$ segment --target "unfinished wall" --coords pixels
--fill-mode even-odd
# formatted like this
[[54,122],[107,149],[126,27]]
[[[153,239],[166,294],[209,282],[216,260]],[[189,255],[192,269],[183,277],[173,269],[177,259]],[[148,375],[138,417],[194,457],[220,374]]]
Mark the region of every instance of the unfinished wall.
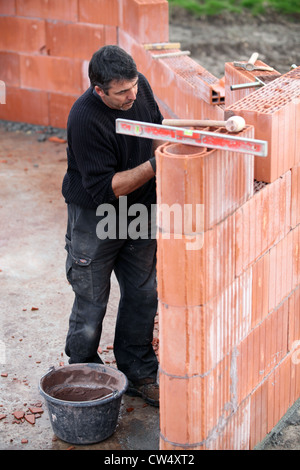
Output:
[[[243,115],[248,127],[238,135],[266,139],[270,145],[267,159],[220,150],[168,144],[157,151],[157,191],[160,204],[204,205],[203,229],[195,234],[195,227],[182,234],[173,226],[165,226],[159,219],[158,242],[158,268],[161,417],[161,449],[252,449],[274,426],[300,395],[300,371],[297,349],[300,336],[300,150],[299,141],[300,125],[299,68],[281,77],[275,70],[273,80],[261,89],[232,94],[229,85],[255,80],[255,72],[245,73],[226,63],[224,80],[219,80],[187,56],[154,57],[165,53],[148,44],[168,42],[168,4],[165,0],[0,0],[0,79],[6,83],[6,105],[0,105],[0,119],[64,127],[71,104],[88,86],[87,65],[93,51],[107,43],[118,44],[132,54],[139,68],[150,81],[165,117],[224,119],[224,112]],[[180,52],[175,46],[167,52]],[[217,133],[221,129],[208,129]]]
[[[253,449],[277,423],[290,406],[300,397],[299,343],[300,324],[299,187],[300,151],[298,143],[299,138],[300,108],[299,67],[278,78],[256,91],[246,92],[244,97],[227,108],[225,91],[225,117],[234,114],[243,116],[256,137],[268,141],[268,157],[252,157],[220,150],[193,151],[191,147],[180,144],[181,149],[172,150],[172,144],[166,144],[157,151],[158,166],[157,187],[159,203],[177,203],[184,209],[184,204],[204,204],[203,232],[168,230],[159,218],[158,245],[158,263],[160,326],[161,449]],[[247,129],[237,135],[252,136]],[[254,192],[249,192],[248,183],[250,178]]]

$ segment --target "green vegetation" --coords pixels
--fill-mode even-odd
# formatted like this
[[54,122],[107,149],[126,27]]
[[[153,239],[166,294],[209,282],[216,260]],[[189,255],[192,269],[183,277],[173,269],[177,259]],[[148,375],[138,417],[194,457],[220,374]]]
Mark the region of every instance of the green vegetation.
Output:
[[206,16],[217,15],[225,11],[236,13],[241,13],[246,10],[250,11],[253,15],[263,14],[271,10],[280,14],[289,16],[300,15],[300,0],[168,0],[170,5],[175,5],[183,8],[198,16]]

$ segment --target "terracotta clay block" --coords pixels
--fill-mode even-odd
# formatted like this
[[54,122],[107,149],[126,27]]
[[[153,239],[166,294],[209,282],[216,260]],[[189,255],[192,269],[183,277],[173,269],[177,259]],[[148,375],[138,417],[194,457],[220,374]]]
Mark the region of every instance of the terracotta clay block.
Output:
[[[256,78],[256,77],[265,83],[269,83],[276,78],[277,78],[281,75],[277,70],[269,71],[261,71],[257,70],[249,71],[245,70],[242,68],[234,66],[233,62],[228,62],[230,63],[225,63],[225,103],[226,107],[228,107],[252,93],[259,88],[252,87],[234,90],[231,90],[231,86],[250,83],[254,83]],[[255,65],[267,67],[268,65],[258,59],[255,64]]]
[[[194,233],[208,230],[231,214],[253,195],[253,156],[237,152],[223,151],[219,149],[210,149],[177,143],[167,143],[158,148],[156,152],[159,170],[157,174],[157,191],[159,208],[168,207],[179,206],[183,212],[188,204],[202,205],[203,223],[196,228],[196,213],[193,214],[193,224],[190,231]],[[164,221],[159,218],[158,225],[162,230],[174,232],[178,230],[189,235],[189,231],[182,231],[182,227],[176,228],[168,225],[169,220]],[[240,137],[253,137],[253,129],[249,128],[237,134]],[[207,132],[226,133],[224,129],[214,128],[198,128]]]
[[[172,109],[176,109],[176,113],[181,117],[193,118],[194,114],[190,111],[186,111],[183,104],[187,105],[186,101],[188,95],[187,90],[190,91],[190,98],[192,102],[200,98],[206,105],[207,109],[211,109],[211,113],[216,113],[221,110],[223,115],[223,111],[222,88],[221,81],[203,67],[188,56],[176,56],[162,59],[154,59],[158,62],[162,62],[164,66],[172,70],[175,75],[175,82],[171,87],[176,86],[176,89],[180,89],[182,93],[175,93],[174,99],[180,102]],[[203,119],[209,119],[211,115],[203,114],[198,114]],[[186,92],[178,83],[184,83],[187,91]],[[164,51],[158,52],[155,51],[155,56],[163,54]],[[182,103],[180,107],[178,105]],[[215,110],[212,108],[218,108]]]
[[0,107],[0,119],[31,123],[32,124],[49,125],[48,95],[45,91],[30,90],[12,87],[6,87],[6,104]]
[[300,223],[300,166],[299,164],[297,165],[292,167],[291,170],[291,227],[293,228]]
[[252,274],[250,269],[238,278],[229,286],[202,306],[178,306],[168,305],[159,300],[160,329],[159,327],[160,360],[161,368],[169,374],[180,376],[189,375],[206,374],[237,347],[242,339],[251,331],[251,308]]
[[300,359],[300,344],[299,340],[300,336],[300,288],[298,287],[291,295],[288,300],[289,304],[289,320],[288,343],[288,347],[290,351],[292,351],[294,358],[295,362],[298,362]]
[[81,69],[82,65],[80,60],[47,56],[36,56],[22,55],[20,58],[21,82],[22,87],[27,88],[70,94],[79,94],[82,92]]
[[45,21],[43,20],[4,16],[0,18],[0,29],[1,33],[0,38],[0,50],[7,51],[34,53],[39,53],[46,43],[45,34]]
[[240,403],[262,382],[286,355],[288,351],[288,299],[279,308],[274,310],[268,317],[255,328],[250,333],[241,343],[238,348],[237,361],[237,372],[238,394],[237,392],[238,403]]
[[256,180],[267,182],[273,182],[287,171],[293,166],[298,164],[300,160],[300,151],[298,143],[298,136],[295,138],[295,129],[299,129],[300,109],[300,89],[298,84],[299,80],[300,66],[283,75],[237,102],[226,108],[225,113],[226,118],[233,114],[242,116],[245,119],[246,123],[255,127],[255,138],[268,141],[268,154],[266,158],[255,157],[254,175]]
[[236,269],[236,275],[239,275],[242,271],[248,267],[269,249],[286,235],[290,229],[290,212],[291,190],[291,174],[289,170],[282,177],[277,179],[274,183],[264,186],[258,191],[242,206],[235,213],[236,234],[235,239]]
[[[162,369],[169,374],[180,376],[198,374],[202,374],[210,368],[207,362],[206,344],[205,340],[207,331],[202,307],[178,307],[165,304],[159,300],[159,316],[160,320],[159,331],[160,357],[160,364]],[[177,335],[180,330],[180,337]]]
[[231,358],[227,356],[224,360],[219,363],[208,375],[202,376],[199,375],[190,377],[186,376],[182,377],[173,376],[166,374],[161,369],[160,378],[160,403],[161,435],[182,448],[187,443],[189,447],[199,443],[208,444],[215,434],[222,433],[224,422],[230,418],[233,408],[233,393],[231,393],[230,380],[231,366],[230,362]]
[[250,433],[249,448],[252,449],[264,439],[267,434],[268,424],[268,383],[269,382],[265,381],[252,393],[250,398],[251,402],[250,415]]
[[[109,44],[114,45],[118,44],[118,28],[114,26],[106,25],[104,25],[104,30],[105,44]],[[96,50],[98,49],[97,47]]]
[[120,22],[119,15],[119,0],[111,0],[108,2],[105,0],[79,0],[79,22],[86,23],[95,23],[99,25],[107,25],[118,26]]
[[11,0],[9,1],[5,0],[1,0],[0,3],[0,15],[15,15],[16,13],[16,11],[15,0]]
[[165,0],[123,0],[123,15],[120,24],[121,28],[123,29],[135,39],[141,43],[154,43],[167,42],[169,39],[169,28],[168,13],[169,15],[168,2]]
[[269,263],[270,261],[269,252],[264,255],[256,262],[252,265],[252,305],[251,326],[254,327],[258,324],[268,315],[269,311],[269,305],[268,301],[269,295],[269,285],[270,267]]
[[203,233],[192,235],[180,235],[164,232],[158,232],[158,288],[159,298],[166,304],[179,306],[190,305],[202,305],[234,281],[234,216],[229,216],[224,221]]
[[292,246],[292,287],[293,289],[297,288],[300,284],[300,227],[299,225],[291,232]]
[[5,82],[6,86],[20,86],[20,71],[19,58],[19,54],[10,52],[6,52],[0,51],[0,75],[1,79]]
[[72,21],[76,22],[78,19],[77,0],[69,0],[65,1],[57,0],[16,0],[16,7],[17,15],[22,16],[33,17],[66,21]]
[[246,398],[241,405],[237,407],[234,407],[234,411],[227,421],[223,431],[221,435],[216,437],[213,447],[211,445],[211,450],[238,450],[250,450],[250,421],[251,417],[250,402],[250,396],[247,400]]
[[71,108],[77,97],[76,95],[69,95],[58,93],[49,93],[49,122],[51,126],[61,128],[66,128],[68,116]]
[[278,306],[283,299],[292,291],[293,281],[293,265],[294,267],[293,258],[293,232],[289,232],[289,234],[270,250],[270,264],[269,287],[269,311]]
[[288,355],[268,378],[268,432],[270,432],[273,428],[276,425],[292,404],[291,401],[290,384],[291,370],[293,366],[290,354]]
[[105,33],[104,26],[100,25],[99,26],[82,24],[77,24],[57,22],[47,22],[46,27],[47,48],[49,56],[64,57],[90,60],[93,53],[101,47],[105,45]]

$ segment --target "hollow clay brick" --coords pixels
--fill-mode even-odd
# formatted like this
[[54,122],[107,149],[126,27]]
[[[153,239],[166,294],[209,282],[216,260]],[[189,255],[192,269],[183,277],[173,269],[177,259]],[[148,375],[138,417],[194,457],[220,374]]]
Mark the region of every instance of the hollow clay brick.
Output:
[[293,269],[294,265],[293,260],[293,236],[295,232],[293,230],[284,238],[273,247],[270,249],[270,264],[269,287],[269,311],[277,307],[284,298],[292,292],[293,280]]
[[237,362],[238,403],[240,403],[264,380],[286,355],[288,350],[288,346],[287,342],[288,336],[288,299],[280,307],[272,311],[267,318],[263,321],[248,334],[238,347]]
[[119,16],[119,0],[110,0],[109,2],[106,0],[79,0],[79,22],[86,23],[95,23],[99,25],[109,25],[118,26],[120,21]]
[[188,236],[184,235],[177,237],[170,233],[158,232],[158,256],[159,298],[166,304],[179,306],[190,305],[202,305],[231,283],[234,278],[234,217],[230,216],[207,232]]
[[0,1],[0,15],[15,15],[16,13],[15,0],[9,1],[5,0],[1,0],[3,1]]
[[117,45],[118,43],[118,29],[116,26],[104,25],[104,30],[105,44]]
[[264,439],[267,434],[268,424],[268,382],[264,381],[251,395],[250,422],[250,433],[249,448],[252,449]]
[[291,232],[292,248],[292,287],[293,289],[297,288],[300,284],[300,227],[299,225]]
[[20,75],[19,54],[17,53],[0,51],[0,75],[1,79],[5,82],[6,86],[14,86],[18,87],[20,84]]
[[242,404],[234,409],[234,411],[228,420],[221,435],[215,441],[215,445],[210,447],[211,450],[229,450],[233,449],[248,450],[250,449],[250,421],[251,417],[250,408],[250,398],[244,400]]
[[236,275],[238,275],[255,261],[269,249],[286,235],[290,229],[290,212],[291,190],[291,174],[289,170],[282,177],[277,179],[273,184],[263,186],[259,191],[235,212],[236,235],[235,239],[236,269]]
[[7,86],[6,89],[6,102],[5,106],[0,106],[0,119],[31,123],[32,124],[49,125],[48,95],[45,91],[35,90],[30,90],[12,87]]
[[[260,70],[247,71],[242,68],[236,67],[234,66],[233,62],[225,63],[225,103],[226,107],[228,107],[247,96],[257,89],[252,87],[241,89],[235,90],[231,90],[231,85],[237,85],[242,84],[251,83],[255,82],[256,77],[263,81],[265,84],[269,83],[276,78],[280,76],[279,72],[275,70],[271,71],[258,71]],[[269,66],[261,61],[257,60],[255,65],[264,66]]]
[[295,137],[295,129],[299,129],[300,107],[300,90],[298,85],[300,70],[300,66],[283,75],[230,106],[226,108],[225,113],[226,118],[233,114],[240,115],[245,119],[246,123],[255,127],[255,138],[268,141],[268,154],[266,158],[255,157],[254,175],[256,180],[267,182],[273,182],[287,171],[294,165],[298,164],[300,160],[300,148],[296,147],[299,137]]
[[270,268],[269,264],[270,260],[269,252],[268,252],[260,258],[254,263],[250,269],[252,269],[252,305],[251,326],[254,327],[258,324],[268,315],[269,311],[268,296],[269,298],[269,284]]
[[22,55],[20,58],[21,82],[22,88],[26,88],[56,92],[74,94],[78,94],[82,92],[81,69],[82,65],[80,60],[47,56]]
[[120,21],[121,28],[125,30],[135,39],[141,43],[154,43],[167,42],[169,39],[168,1],[164,0],[123,0],[123,15]]
[[209,439],[216,431],[222,429],[224,421],[230,417],[232,411],[234,398],[230,384],[230,379],[231,367],[230,362],[231,358],[227,356],[210,373],[204,376],[180,377],[168,375],[161,369],[160,376],[160,396],[161,418],[161,435],[167,437],[168,441],[178,444],[187,444],[192,445]]
[[[158,148],[156,153],[159,160],[160,171],[157,180],[158,204],[171,206],[175,204],[180,206],[184,211],[185,204],[203,204],[204,220],[202,231],[206,231],[232,213],[253,195],[253,156],[236,152],[224,151],[217,149],[206,149],[202,147],[168,143]],[[252,137],[251,129],[247,129],[238,134],[239,137]],[[224,129],[205,128],[198,130],[222,132]],[[166,227],[158,222],[161,230],[173,230]],[[192,230],[195,232],[195,225]]]
[[292,363],[291,359],[291,355],[288,355],[273,372],[268,379],[268,432],[270,432],[274,426],[278,423],[280,419],[288,409],[291,405],[290,382]]
[[0,16],[0,29],[1,33],[0,38],[0,50],[5,51],[33,53],[39,53],[41,49],[45,46],[45,21],[37,19],[16,17]]
[[69,0],[65,1],[57,0],[16,0],[16,9],[17,15],[26,17],[32,17],[49,19],[67,21],[78,21],[77,0]]
[[54,127],[62,128],[66,128],[68,116],[71,108],[77,97],[76,95],[69,95],[58,93],[49,93],[49,124]]
[[300,164],[297,165],[292,167],[291,170],[291,227],[293,228],[300,223]]
[[292,351],[296,363],[300,358],[300,345],[299,341],[300,335],[300,287],[296,288],[288,299],[289,305],[289,320],[288,341],[288,345],[289,351]]
[[[160,324],[160,359],[161,367],[169,374],[185,376],[185,374],[192,375],[200,374],[205,375],[230,353],[251,330],[251,308],[252,274],[250,269],[238,278],[229,286],[202,306],[188,306],[182,307],[167,305],[159,300]],[[177,336],[180,331],[180,338]]]
[[74,23],[52,22],[47,22],[46,27],[47,48],[49,55],[59,57],[64,57],[90,60],[93,53],[101,47],[105,45],[105,30],[103,25],[91,25]]

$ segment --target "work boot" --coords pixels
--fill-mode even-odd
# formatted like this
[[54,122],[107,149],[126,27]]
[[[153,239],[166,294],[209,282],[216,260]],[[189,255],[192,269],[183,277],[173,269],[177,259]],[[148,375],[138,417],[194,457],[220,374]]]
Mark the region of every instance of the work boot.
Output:
[[157,382],[153,378],[149,379],[143,379],[135,383],[128,381],[128,388],[126,394],[130,396],[135,396],[142,397],[145,401],[147,403],[153,406],[159,407],[159,386]]

